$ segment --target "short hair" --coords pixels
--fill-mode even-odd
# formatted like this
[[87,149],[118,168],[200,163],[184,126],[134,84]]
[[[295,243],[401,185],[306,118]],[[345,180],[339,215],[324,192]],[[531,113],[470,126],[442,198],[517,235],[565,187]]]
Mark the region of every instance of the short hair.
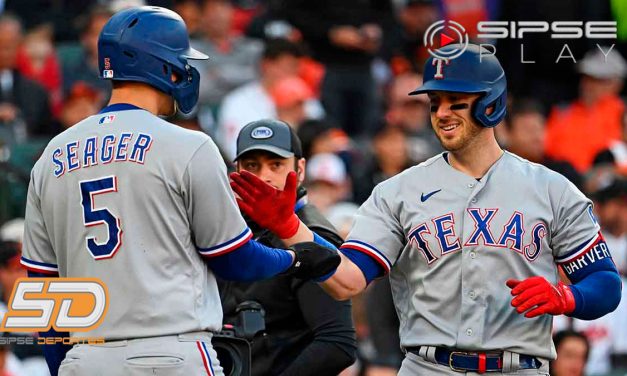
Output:
[[301,124],[297,131],[297,135],[301,141],[303,152],[303,156],[307,159],[311,157],[311,153],[314,142],[320,137],[324,137],[327,132],[333,129],[339,129],[339,126],[329,119],[308,119]]
[[563,341],[569,338],[575,338],[580,339],[585,342],[586,348],[586,352],[585,357],[587,361],[590,349],[590,344],[588,339],[583,333],[569,329],[566,330],[559,331],[553,336],[553,340],[556,350],[557,350]]
[[275,60],[281,56],[286,55],[294,56],[298,58],[305,55],[303,47],[299,44],[288,40],[283,38],[276,38],[267,40],[265,46],[262,56],[263,59]]
[[518,116],[530,114],[538,114],[542,116],[542,117],[546,117],[546,111],[544,106],[538,101],[534,99],[528,98],[521,98],[523,99],[518,99],[513,102],[508,111],[506,121],[507,127],[511,129],[511,124],[513,119]]

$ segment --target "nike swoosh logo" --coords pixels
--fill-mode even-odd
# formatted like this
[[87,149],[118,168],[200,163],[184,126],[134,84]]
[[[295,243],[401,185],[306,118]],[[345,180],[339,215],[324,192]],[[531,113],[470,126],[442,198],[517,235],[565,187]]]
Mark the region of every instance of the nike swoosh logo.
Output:
[[441,189],[439,189],[425,195],[423,192],[421,195],[421,202],[425,202],[427,200],[432,196],[437,193],[441,191]]

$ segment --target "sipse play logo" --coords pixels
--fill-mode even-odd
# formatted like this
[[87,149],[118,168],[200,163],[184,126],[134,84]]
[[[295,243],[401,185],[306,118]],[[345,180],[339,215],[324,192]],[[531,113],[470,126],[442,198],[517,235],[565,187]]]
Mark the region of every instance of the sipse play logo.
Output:
[[[453,59],[461,55],[467,48],[469,41],[468,34],[463,26],[455,21],[447,20],[442,20],[431,24],[424,34],[423,41],[430,55],[431,55],[436,59],[442,59],[444,60]],[[439,50],[441,48],[454,43],[459,45],[462,47],[446,51]]]
[[[617,40],[617,21],[556,21],[552,22],[542,21],[480,21],[477,25],[477,39],[484,41],[493,41],[501,39],[517,39],[523,41],[525,36],[536,33],[550,33],[550,39],[572,40],[584,38],[591,39],[602,39]],[[454,21],[449,20],[445,21],[441,20],[431,24],[425,33],[423,40],[428,52],[436,59],[441,59],[447,61],[461,55],[467,47],[469,38],[468,34],[462,25]],[[564,43],[555,61],[556,64],[562,59],[570,59],[575,63],[577,62],[568,44]],[[489,55],[494,55],[496,51],[495,43],[481,43],[480,46],[489,50]],[[535,61],[525,59],[524,43],[520,43],[520,49],[521,63],[535,63]],[[440,48],[454,43],[462,46],[449,51],[441,51]],[[613,48],[614,44],[610,45],[607,53],[598,43],[597,46],[606,57]]]

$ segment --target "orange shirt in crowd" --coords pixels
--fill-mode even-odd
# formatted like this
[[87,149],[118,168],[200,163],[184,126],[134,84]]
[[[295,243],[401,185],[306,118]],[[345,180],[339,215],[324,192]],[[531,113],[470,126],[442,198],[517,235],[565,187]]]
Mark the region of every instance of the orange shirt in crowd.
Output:
[[587,107],[578,100],[566,108],[554,108],[547,122],[547,130],[545,146],[546,155],[551,158],[570,162],[573,166],[581,172],[587,171],[591,166],[596,154],[609,146],[612,141],[622,138],[622,117],[625,107],[624,103],[619,97],[611,95],[601,98],[594,105]]

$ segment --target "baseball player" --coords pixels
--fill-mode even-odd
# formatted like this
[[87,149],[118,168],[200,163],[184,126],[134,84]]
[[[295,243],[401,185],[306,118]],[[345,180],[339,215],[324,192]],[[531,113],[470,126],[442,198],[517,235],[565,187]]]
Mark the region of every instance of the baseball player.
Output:
[[[190,113],[198,100],[199,73],[188,64],[188,59],[207,59],[206,55],[190,48],[186,27],[180,16],[169,10],[157,7],[139,7],[116,13],[104,27],[98,42],[101,77],[114,80],[110,104],[98,114],[87,118],[56,137],[51,141],[32,170],[27,202],[24,246],[22,262],[34,276],[44,274],[66,277],[97,277],[105,283],[109,292],[109,308],[102,324],[80,336],[105,338],[105,345],[76,345],[67,353],[58,371],[62,375],[223,375],[211,343],[212,333],[221,329],[222,313],[215,275],[228,280],[254,280],[286,272],[308,279],[331,271],[340,261],[334,251],[310,250],[306,243],[295,247],[293,252],[264,246],[251,239],[252,233],[241,216],[230,188],[225,166],[213,141],[202,133],[182,129],[159,118],[178,111]],[[64,353],[46,354],[53,376]]]
[[[431,104],[431,119],[433,130],[446,151],[378,185],[357,213],[354,226],[341,248],[342,262],[334,274],[321,284],[335,298],[346,299],[360,292],[373,279],[389,273],[395,306],[399,316],[401,344],[406,354],[398,375],[449,375],[494,372],[510,375],[548,375],[548,362],[556,356],[551,338],[552,316],[564,314],[583,319],[596,319],[615,309],[620,299],[621,282],[592,210],[592,203],[561,175],[502,150],[497,143],[493,128],[502,122],[506,109],[506,78],[498,60],[477,45],[470,45],[459,57],[446,60],[431,58],[425,64],[424,84],[410,95],[428,93]],[[450,45],[441,50],[449,56],[464,46]],[[558,268],[563,269],[571,284],[559,283]]]

